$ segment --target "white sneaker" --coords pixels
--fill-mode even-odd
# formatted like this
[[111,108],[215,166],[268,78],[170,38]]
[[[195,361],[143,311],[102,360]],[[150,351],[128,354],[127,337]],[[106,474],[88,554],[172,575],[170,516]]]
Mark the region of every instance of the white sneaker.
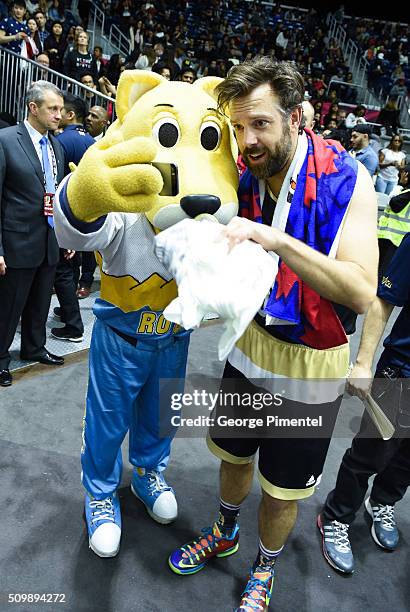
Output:
[[102,500],[96,500],[87,494],[85,500],[85,514],[89,538],[89,546],[99,557],[113,557],[117,555],[120,546],[121,532],[121,519],[120,506],[117,493],[115,493],[111,496]]
[[178,510],[177,503],[173,489],[167,485],[162,473],[155,470],[146,470],[143,468],[138,468],[133,470],[131,486],[131,490],[134,495],[144,503],[147,511],[152,518],[159,523],[166,524],[170,523],[177,518]]

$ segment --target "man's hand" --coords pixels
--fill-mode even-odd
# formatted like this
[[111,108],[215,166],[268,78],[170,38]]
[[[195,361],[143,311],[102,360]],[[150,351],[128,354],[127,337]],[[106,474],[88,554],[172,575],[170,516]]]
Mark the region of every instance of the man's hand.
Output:
[[151,138],[135,137],[124,141],[122,133],[116,129],[107,132],[106,136],[87,150],[77,168],[68,181],[67,194],[70,207],[76,218],[83,221],[90,222],[110,212],[122,212],[127,213],[146,212],[158,202],[158,198],[163,186],[162,174],[150,163],[156,158],[156,145]]
[[247,239],[258,243],[267,251],[274,251],[279,245],[279,237],[280,233],[277,229],[239,217],[234,217],[224,229],[224,236],[228,239],[230,249],[241,242]]
[[346,388],[347,392],[352,396],[356,396],[363,400],[366,399],[367,394],[369,394],[372,386],[373,378],[372,373],[370,368],[362,366],[356,363],[352,370],[350,375],[347,381]]
[[3,256],[0,256],[0,275],[2,276],[6,274],[6,265],[5,260]]
[[64,258],[67,260],[69,260],[73,258],[76,252],[75,250],[67,249],[64,253]]

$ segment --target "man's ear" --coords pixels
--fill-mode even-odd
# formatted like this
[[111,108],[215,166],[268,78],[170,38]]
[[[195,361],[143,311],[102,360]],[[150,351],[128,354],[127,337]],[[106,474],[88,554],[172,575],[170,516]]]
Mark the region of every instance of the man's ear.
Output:
[[301,106],[298,106],[291,112],[290,117],[291,127],[295,128],[298,132],[302,122],[303,114],[303,110]]
[[125,70],[122,74],[119,80],[116,99],[116,109],[117,115],[121,123],[122,123],[126,115],[138,99],[147,92],[162,83],[167,83],[166,79],[154,72],[142,70]]

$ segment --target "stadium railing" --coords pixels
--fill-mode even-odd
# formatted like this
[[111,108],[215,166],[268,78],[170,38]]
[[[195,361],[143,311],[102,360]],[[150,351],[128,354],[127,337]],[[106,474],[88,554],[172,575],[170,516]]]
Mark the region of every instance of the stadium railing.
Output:
[[19,54],[0,47],[0,89],[1,111],[9,113],[15,117],[17,122],[23,121],[26,116],[25,95],[27,90],[33,82],[40,80],[46,80],[54,84],[62,91],[68,91],[87,100],[86,93],[93,93],[93,105],[103,106],[109,113],[111,122],[115,117],[115,101],[99,92],[53,70],[45,67],[31,60],[22,58]]

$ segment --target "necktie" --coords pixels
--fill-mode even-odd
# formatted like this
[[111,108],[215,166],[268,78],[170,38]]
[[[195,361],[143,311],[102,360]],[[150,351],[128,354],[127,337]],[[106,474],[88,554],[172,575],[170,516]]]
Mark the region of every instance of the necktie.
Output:
[[[45,181],[45,188],[47,193],[55,194],[55,182],[52,169],[50,163],[48,155],[48,138],[45,136],[43,136],[40,141],[41,150],[42,156],[42,160],[43,170]],[[47,219],[49,225],[53,228],[54,226],[54,221],[52,216],[48,216]]]

